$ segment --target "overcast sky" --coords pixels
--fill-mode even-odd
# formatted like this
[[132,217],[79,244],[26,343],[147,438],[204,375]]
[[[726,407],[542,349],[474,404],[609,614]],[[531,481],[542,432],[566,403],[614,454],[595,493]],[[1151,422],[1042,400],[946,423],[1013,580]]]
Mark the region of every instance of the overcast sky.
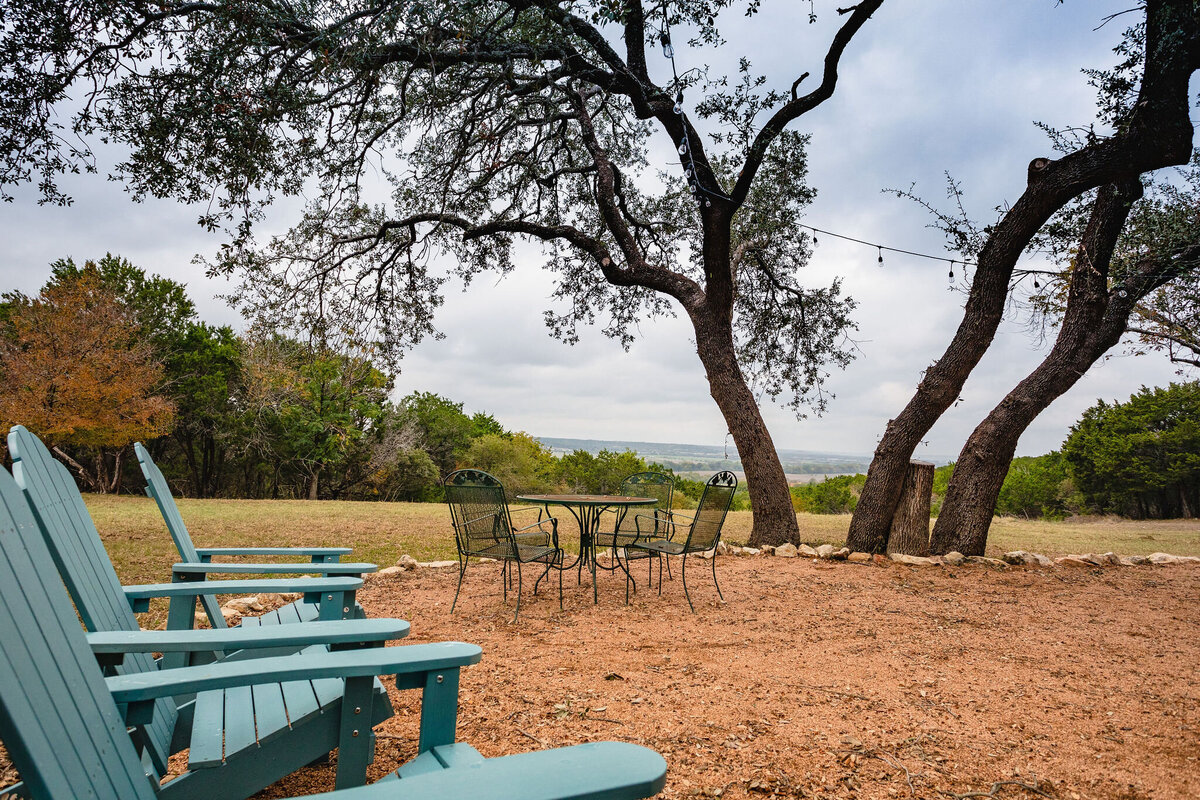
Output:
[[[1129,1],[1073,0],[888,0],[850,45],[842,61],[836,96],[802,119],[796,129],[812,133],[810,181],[819,192],[806,221],[817,227],[892,246],[935,254],[946,252],[925,211],[880,190],[910,186],[932,202],[943,200],[945,170],[962,182],[972,216],[985,222],[1022,193],[1028,161],[1052,153],[1034,120],[1058,126],[1087,124],[1094,116],[1094,93],[1079,70],[1113,63],[1112,48],[1133,14],[1093,31],[1107,14],[1129,7]],[[447,338],[423,343],[405,359],[395,395],[431,390],[494,415],[507,427],[542,436],[722,444],[727,429],[709,393],[685,318],[644,323],[630,353],[591,328],[573,348],[550,339],[542,322],[551,284],[539,268],[539,250],[522,249],[521,269],[505,280],[479,279],[464,293],[452,287],[436,322]],[[889,254],[880,269],[874,250],[824,237],[802,281],[813,287],[841,275],[857,307],[859,357],[829,383],[836,395],[824,416],[798,421],[783,408],[763,408],[778,447],[870,454],[886,423],[909,399],[922,370],[942,353],[961,316],[962,295],[947,290],[946,263]],[[207,279],[191,258],[214,252],[220,240],[196,226],[197,210],[164,201],[132,203],[119,185],[105,180],[102,173],[64,182],[75,201],[70,208],[38,207],[32,192],[18,190],[16,203],[0,206],[0,241],[5,242],[0,285],[33,293],[46,281],[49,261],[69,255],[80,261],[113,251],[147,270],[185,282],[205,321],[243,326],[243,321],[216,296],[230,288],[223,279]],[[805,70],[819,76],[826,47],[838,22],[833,2],[816,0],[819,24],[807,24],[808,3],[801,0],[763,0],[763,13],[747,19],[731,14],[727,46],[717,53],[676,46],[680,69],[708,62],[715,70],[743,55],[783,89]],[[936,425],[917,457],[954,457],[971,430],[1007,391],[1039,362],[1047,348],[1016,318],[1005,321],[993,346],[967,384],[960,403]],[[1017,454],[1034,455],[1058,448],[1072,422],[1099,397],[1124,399],[1142,385],[1164,385],[1176,376],[1163,357],[1123,357],[1116,351],[1040,417],[1022,438]],[[294,205],[274,213],[270,223],[280,230],[294,216]],[[664,137],[654,154],[665,163],[671,152]]]

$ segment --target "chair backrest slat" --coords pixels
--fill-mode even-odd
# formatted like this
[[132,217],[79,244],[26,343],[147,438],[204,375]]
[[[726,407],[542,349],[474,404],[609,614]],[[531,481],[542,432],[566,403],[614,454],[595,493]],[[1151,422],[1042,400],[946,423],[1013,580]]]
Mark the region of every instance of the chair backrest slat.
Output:
[[711,477],[706,484],[698,504],[685,548],[688,552],[705,551],[712,549],[719,541],[723,525],[737,488],[737,478],[732,472],[722,471]]
[[[147,481],[146,492],[156,503],[183,562],[195,563],[200,561],[199,555],[165,478],[142,443],[138,442],[134,445],[136,455],[144,476]],[[201,596],[200,601],[213,628],[223,628],[227,626],[216,597],[211,595]]]
[[152,799],[152,789],[96,664],[26,499],[8,472],[0,467],[0,688],[0,734],[18,771],[33,797],[42,800],[70,797],[87,797],[99,800]]
[[[14,426],[8,437],[16,481],[28,502],[57,571],[70,594],[80,618],[89,631],[138,630],[139,624],[129,605],[103,543],[72,476],[64,465],[54,458],[41,440],[22,426]],[[165,773],[177,711],[173,701],[165,699],[156,702],[153,721],[145,730],[153,764],[160,773]],[[116,671],[121,675],[156,670],[151,654],[130,654]]]
[[503,486],[495,477],[481,470],[463,469],[451,473],[444,481],[445,498],[450,508],[456,541],[460,554],[469,555],[496,545],[511,543],[511,525]]

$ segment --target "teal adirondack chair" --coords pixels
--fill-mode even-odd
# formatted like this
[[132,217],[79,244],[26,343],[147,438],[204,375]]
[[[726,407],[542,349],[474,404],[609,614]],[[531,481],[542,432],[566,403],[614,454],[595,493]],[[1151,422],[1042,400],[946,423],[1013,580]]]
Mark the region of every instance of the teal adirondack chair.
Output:
[[[479,648],[457,642],[268,658],[104,677],[59,579],[26,502],[8,473],[0,468],[0,693],[0,735],[23,781],[20,791],[38,800],[87,797],[99,800],[152,800],[167,792],[174,780],[159,789],[150,781],[126,729],[127,723],[143,724],[159,710],[160,700],[181,694],[248,689],[253,694],[263,681],[345,679],[346,696],[337,719],[341,746],[338,759],[358,757],[372,737],[363,735],[358,700],[370,698],[374,675],[399,674],[398,685],[409,686],[424,678],[421,754],[378,784],[315,796],[327,800],[447,800],[467,797],[482,800],[634,800],[656,794],[665,784],[666,763],[656,752],[634,745],[608,741],[484,760],[471,746],[454,742],[458,667],[479,660]],[[124,653],[157,648],[156,632],[128,632]],[[235,634],[229,631],[169,632],[171,637],[222,637]],[[235,772],[227,767],[213,783],[214,791]],[[107,643],[108,653],[120,651],[115,642]],[[287,735],[299,745],[304,736]],[[293,626],[297,632],[314,626]]]
[[[239,683],[171,683],[179,690],[134,703],[125,718],[144,770],[155,786],[166,771],[167,755],[189,747],[188,770],[162,786],[158,793],[162,798],[245,798],[339,747],[338,786],[362,785],[373,753],[373,726],[393,715],[391,703],[376,674],[396,674],[398,687],[425,689],[418,751],[452,744],[459,667],[480,661],[480,648],[468,644],[420,645],[382,650],[384,642],[407,635],[409,624],[398,620],[345,620],[242,630],[141,631],[124,601],[113,573],[108,581],[94,584],[84,604],[75,605],[81,616],[113,618],[115,627],[85,635],[96,666],[134,686],[159,685],[172,673],[205,676],[204,667],[158,670],[149,654],[253,648],[306,647],[299,655],[208,664],[209,671],[247,677]],[[7,472],[0,468],[0,535],[5,553],[20,551],[27,572],[36,574],[38,583],[61,586],[50,550],[23,494]],[[388,665],[385,672],[343,673],[319,667],[332,659],[332,663]],[[21,692],[16,683],[3,683],[4,695]],[[13,605],[3,592],[0,605],[9,613]],[[29,596],[35,611],[48,603]],[[329,582],[360,583],[360,579],[336,578]],[[310,663],[318,666],[310,672],[295,668]],[[73,629],[84,635],[72,611]],[[177,697],[195,698],[177,707]],[[373,648],[375,655],[356,651]]]
[[[143,474],[147,482],[145,493],[155,501],[183,562],[191,564],[209,564],[214,556],[294,556],[309,557],[310,563],[304,565],[304,569],[325,574],[351,574],[341,567],[319,567],[311,565],[338,564],[341,556],[352,552],[351,548],[335,547],[243,547],[199,548],[195,546],[165,478],[142,443],[136,441],[134,448]],[[260,565],[238,564],[221,564],[223,570],[240,572],[273,573],[295,571],[298,567],[273,563]],[[201,602],[213,627],[224,627],[224,621],[217,603],[211,598]]]
[[[75,483],[67,469],[52,456],[42,441],[20,424],[9,431],[8,442],[16,480],[26,494],[47,537],[56,537],[50,549],[74,599],[87,596],[91,581],[104,579],[93,576],[97,564],[108,564],[102,542]],[[242,619],[245,627],[361,616],[355,604],[353,590],[331,591],[305,580],[272,584],[268,582],[222,581],[225,593],[305,591],[306,598],[272,613]],[[193,548],[190,558],[172,566],[172,583],[202,582],[211,574],[293,574],[303,571],[354,579],[377,568],[372,564],[335,563],[273,564],[216,564],[203,561]],[[190,592],[177,589],[168,592],[155,585],[149,589],[127,592],[137,611],[148,610],[150,596],[171,596],[167,626],[173,630],[193,628],[197,597],[202,604],[214,629],[227,627],[214,592]],[[177,653],[167,659],[171,666],[182,665]]]

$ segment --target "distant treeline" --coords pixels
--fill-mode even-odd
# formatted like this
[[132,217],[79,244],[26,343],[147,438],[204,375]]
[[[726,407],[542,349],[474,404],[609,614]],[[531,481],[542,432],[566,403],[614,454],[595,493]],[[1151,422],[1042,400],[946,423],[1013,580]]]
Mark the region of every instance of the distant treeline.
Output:
[[[1055,519],[1084,514],[1116,514],[1137,519],[1195,517],[1200,513],[1200,383],[1192,382],[1161,388],[1144,388],[1124,403],[1097,402],[1073,427],[1061,450],[1037,457],[1020,457],[1013,460],[1000,493],[995,513],[1001,515]],[[858,475],[833,478],[792,488],[793,504],[800,511],[811,513],[852,513],[866,476]],[[952,464],[935,469],[932,510],[936,516],[954,468]]]
[[[9,292],[0,304],[0,424],[24,424],[44,439],[75,474],[83,489],[102,492],[139,491],[144,482],[132,457],[132,442],[143,441],[177,493],[197,497],[440,501],[442,478],[458,467],[469,466],[495,473],[511,493],[556,491],[612,493],[627,475],[649,469],[671,472],[628,451],[573,452],[557,457],[529,434],[510,431],[487,412],[466,413],[462,404],[434,394],[416,392],[394,403],[390,398],[393,380],[361,350],[342,351],[259,328],[243,333],[201,322],[182,284],[148,274],[120,257],[110,256],[79,266],[67,259],[53,264],[51,279],[35,297]],[[704,483],[677,477],[678,506],[694,505]],[[748,508],[744,489],[735,500],[735,508]]]

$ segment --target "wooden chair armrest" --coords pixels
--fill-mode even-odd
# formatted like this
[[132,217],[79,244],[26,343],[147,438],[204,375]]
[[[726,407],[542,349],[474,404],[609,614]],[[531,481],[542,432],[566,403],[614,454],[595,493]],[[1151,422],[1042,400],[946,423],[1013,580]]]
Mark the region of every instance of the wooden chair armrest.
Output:
[[334,652],[217,662],[201,666],[127,674],[105,678],[108,688],[116,703],[135,703],[211,690],[270,683],[337,677],[344,678],[407,675],[453,669],[477,663],[481,660],[482,650],[476,645],[458,642],[437,643]]
[[325,575],[358,575],[375,572],[379,569],[376,564],[343,562],[327,563],[297,562],[287,563],[241,563],[182,562],[172,565],[173,574],[201,575],[214,574],[306,574],[315,573]]
[[280,647],[298,647],[316,644],[338,645],[379,644],[407,636],[410,629],[409,622],[393,619],[372,619],[324,622],[316,621],[300,625],[279,625],[249,628],[130,631],[107,631],[88,633],[87,640],[94,654],[113,654],[169,652],[200,652]]

